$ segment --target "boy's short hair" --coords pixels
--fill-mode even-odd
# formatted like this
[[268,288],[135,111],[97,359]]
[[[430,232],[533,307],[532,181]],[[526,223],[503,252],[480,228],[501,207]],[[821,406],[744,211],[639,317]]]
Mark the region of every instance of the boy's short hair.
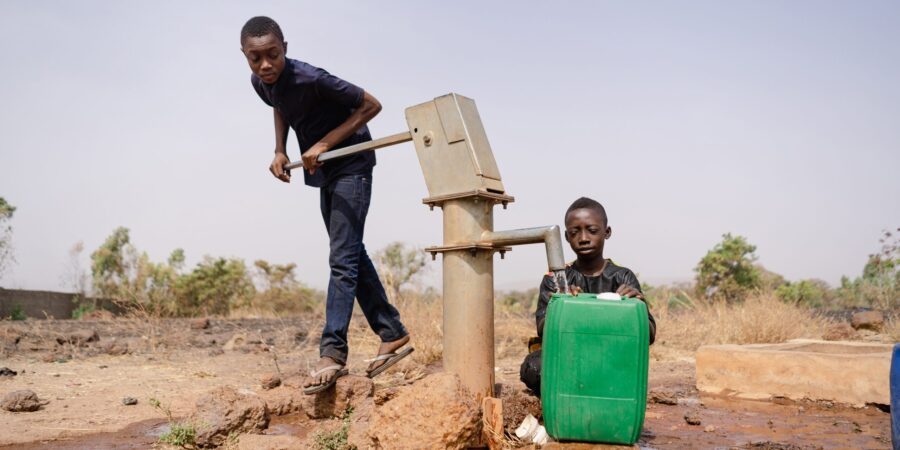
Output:
[[241,29],[241,43],[243,43],[246,38],[264,36],[268,34],[274,34],[277,39],[281,42],[284,42],[284,36],[278,24],[271,18],[264,16],[257,16],[249,19]]
[[608,218],[604,207],[598,201],[585,197],[580,197],[571,204],[567,210],[564,219],[573,211],[579,209],[589,209],[598,213],[608,225]]

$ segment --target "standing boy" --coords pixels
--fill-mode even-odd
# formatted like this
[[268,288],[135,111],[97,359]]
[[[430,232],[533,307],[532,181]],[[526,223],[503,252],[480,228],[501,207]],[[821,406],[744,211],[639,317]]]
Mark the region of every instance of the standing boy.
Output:
[[367,152],[322,163],[316,159],[326,151],[372,140],[366,123],[381,111],[381,106],[377,99],[362,89],[309,64],[286,57],[287,43],[278,24],[268,17],[253,17],[241,29],[241,49],[252,71],[251,83],[262,100],[273,108],[275,131],[275,156],[268,170],[282,182],[290,182],[290,173],[283,168],[290,162],[286,154],[288,127],[293,128],[297,136],[305,170],[304,179],[307,185],[320,188],[320,208],[330,240],[330,277],[327,294],[326,319],[320,344],[320,359],[304,386],[304,392],[310,394],[325,390],[334,384],[337,378],[348,373],[345,367],[348,355],[347,334],[355,297],[370,326],[383,342],[367,370],[368,376],[374,377],[413,351],[411,347],[398,352],[409,340],[409,334],[401,322],[398,311],[389,303],[384,289],[362,241],[365,222],[371,197],[372,171],[375,164],[375,152]]
[[[565,215],[565,237],[577,257],[576,261],[566,267],[566,277],[569,285],[574,292],[594,293],[615,292],[623,296],[644,299],[639,282],[631,270],[614,264],[611,260],[603,257],[604,242],[611,236],[612,229],[608,225],[606,211],[600,203],[590,198],[582,197],[572,203]],[[520,378],[536,395],[540,396],[541,374],[541,351],[537,350],[527,355],[520,369]],[[556,291],[556,284],[550,275],[545,275],[540,286],[539,299],[536,314],[537,334],[542,339],[547,307],[552,294]],[[648,310],[649,332],[649,344],[655,341],[656,327],[655,320]]]

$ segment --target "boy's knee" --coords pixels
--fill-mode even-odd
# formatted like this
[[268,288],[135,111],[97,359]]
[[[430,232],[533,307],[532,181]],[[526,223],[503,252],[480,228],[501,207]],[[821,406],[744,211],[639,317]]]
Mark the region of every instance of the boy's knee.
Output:
[[541,373],[541,350],[538,350],[527,355],[520,368],[520,380],[539,397],[540,395]]

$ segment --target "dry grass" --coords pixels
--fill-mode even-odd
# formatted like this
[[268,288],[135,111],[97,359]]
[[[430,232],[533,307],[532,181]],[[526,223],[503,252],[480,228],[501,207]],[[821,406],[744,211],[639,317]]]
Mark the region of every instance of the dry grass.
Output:
[[[408,290],[403,292],[403,297],[399,299],[390,299],[401,313],[401,319],[411,335],[415,352],[405,361],[400,363],[398,372],[402,372],[407,380],[424,376],[424,366],[437,362],[442,358],[442,298],[425,295],[414,290]],[[503,358],[524,355],[529,337],[535,334],[533,319],[530,313],[503,311],[498,311],[495,315],[495,354],[498,360]],[[355,352],[361,352],[366,355],[375,353],[380,342],[377,336],[372,332],[360,311],[355,310],[348,337]]]
[[[675,288],[663,288],[664,292],[655,292],[656,299],[680,299],[676,301],[657,301],[652,310],[658,325],[657,341],[651,348],[651,354],[656,360],[691,356],[699,346],[711,344],[726,344],[777,343],[796,338],[820,338],[830,322],[809,309],[781,301],[773,293],[758,293],[750,296],[744,302],[731,304],[710,302],[693,298],[688,294]],[[390,384],[408,382],[423,377],[427,366],[439,361],[442,355],[442,301],[440,297],[411,289],[403,292],[402,298],[389,300],[400,310],[402,320],[411,334],[415,353],[398,365],[395,378]],[[495,311],[495,353],[497,360],[525,357],[528,338],[535,335],[533,312],[499,307]],[[361,359],[375,354],[381,341],[371,330],[358,306],[354,313],[348,336],[354,353]],[[900,342],[900,319],[894,319],[887,324],[885,334]],[[266,311],[245,311],[232,313],[229,317],[269,317]],[[318,336],[310,333],[307,345],[317,343]],[[310,317],[324,318],[324,311],[313,312]]]
[[528,313],[500,312],[495,314],[495,357],[499,360],[509,357],[519,356],[524,357],[527,353],[527,345],[529,337],[536,336],[535,321],[532,313]]
[[[390,299],[391,303],[400,311],[401,319],[411,336],[415,352],[408,358],[417,364],[425,366],[441,359],[442,351],[442,304],[440,298],[429,298],[415,291],[404,291],[403,299]],[[373,333],[366,322],[361,310],[357,308],[354,312],[348,336],[352,346],[365,354],[375,354],[380,344],[378,336]]]
[[884,333],[890,338],[890,342],[900,342],[900,316],[894,316],[893,318],[889,319],[885,325]]
[[677,309],[670,308],[668,302],[661,302],[653,311],[658,326],[657,339],[653,353],[656,358],[662,356],[670,350],[693,352],[702,345],[715,344],[733,344],[778,343],[797,338],[819,338],[830,323],[828,319],[815,315],[812,310],[782,301],[772,293],[759,293],[749,296],[744,302],[731,304],[696,300],[681,292],[682,298],[688,299]]

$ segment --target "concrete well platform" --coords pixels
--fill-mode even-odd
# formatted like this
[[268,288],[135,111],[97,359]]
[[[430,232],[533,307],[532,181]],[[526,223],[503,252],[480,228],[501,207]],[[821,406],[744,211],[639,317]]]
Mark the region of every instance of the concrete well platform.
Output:
[[859,406],[869,403],[889,404],[889,377],[892,345],[857,342],[827,341],[798,339],[781,344],[731,345],[704,346],[698,349],[696,357],[696,375],[697,389],[704,393],[731,396],[747,399],[766,399],[779,396],[797,400],[807,399],[818,400],[827,400]]

